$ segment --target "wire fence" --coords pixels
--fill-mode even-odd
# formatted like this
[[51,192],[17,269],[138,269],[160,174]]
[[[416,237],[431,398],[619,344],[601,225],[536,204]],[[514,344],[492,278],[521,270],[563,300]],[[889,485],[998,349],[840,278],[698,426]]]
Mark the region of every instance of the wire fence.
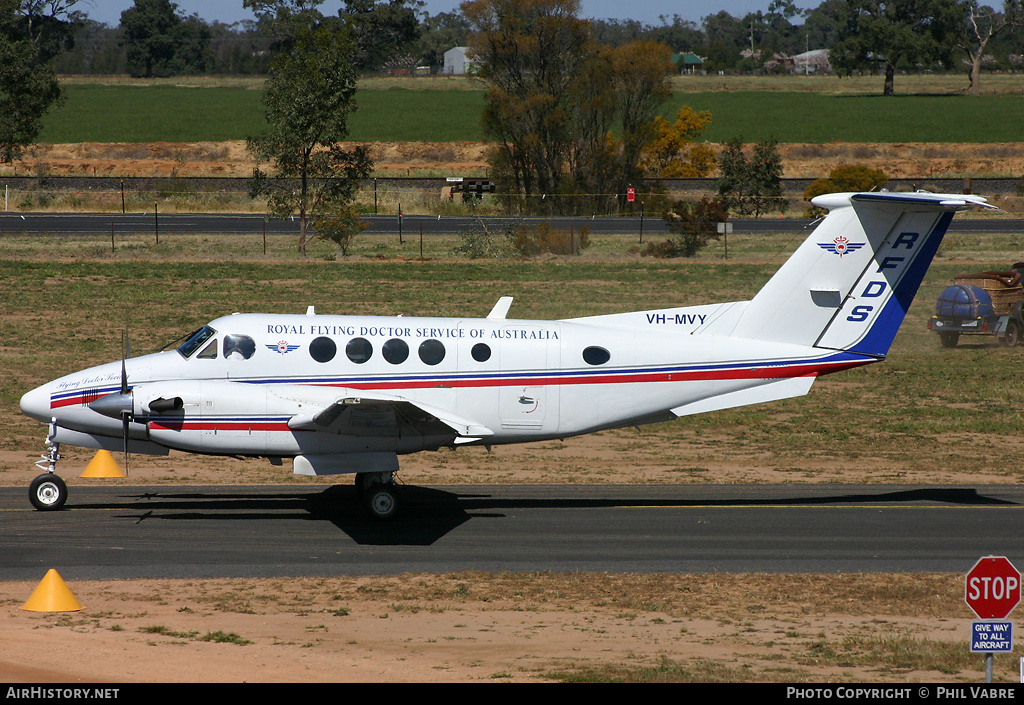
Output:
[[[533,215],[566,214],[597,216],[659,217],[670,199],[687,200],[718,193],[716,179],[649,179],[636,186],[631,198],[629,193],[547,194],[516,194],[460,192],[452,189],[452,180],[444,177],[379,177],[363,181],[357,195],[357,206],[365,214],[422,213],[438,215],[471,213]],[[237,177],[131,177],[77,176],[0,176],[4,212],[68,211],[81,212],[151,212],[158,209],[168,212],[226,212],[257,213],[265,211],[265,204],[248,196],[249,179]],[[1024,178],[990,178],[928,177],[919,179],[891,179],[886,187],[894,191],[925,190],[948,193],[974,193],[1018,202],[1024,195]],[[813,179],[782,179],[782,195],[773,201],[799,211],[809,207],[802,194]]]

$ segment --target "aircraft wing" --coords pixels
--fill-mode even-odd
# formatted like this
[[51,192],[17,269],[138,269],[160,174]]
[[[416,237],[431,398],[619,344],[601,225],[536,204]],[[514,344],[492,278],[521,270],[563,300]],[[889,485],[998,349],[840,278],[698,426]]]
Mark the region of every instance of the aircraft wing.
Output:
[[317,411],[293,416],[288,422],[288,427],[293,430],[320,432],[362,437],[400,437],[411,434],[430,436],[455,435],[457,443],[466,443],[493,435],[493,431],[481,424],[446,411],[406,399],[352,390],[351,394],[337,399],[331,404]]

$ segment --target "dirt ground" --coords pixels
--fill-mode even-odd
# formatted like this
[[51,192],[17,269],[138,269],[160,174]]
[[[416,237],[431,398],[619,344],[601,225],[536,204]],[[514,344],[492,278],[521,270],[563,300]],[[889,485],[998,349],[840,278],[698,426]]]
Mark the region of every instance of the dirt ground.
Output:
[[[471,574],[328,579],[75,581],[67,585],[83,608],[65,612],[35,612],[22,609],[38,583],[0,580],[0,683],[324,682],[546,682],[559,672],[594,673],[597,679],[751,682],[978,682],[983,678],[981,657],[949,666],[939,651],[965,652],[971,614],[963,603],[962,575],[861,575],[839,576],[749,575],[499,575]],[[191,145],[41,145],[15,166],[18,173],[249,176],[253,165],[241,142]],[[840,163],[852,161],[883,169],[890,177],[972,172],[1024,173],[1024,145],[784,145],[786,177],[819,177]],[[133,463],[131,483],[202,483],[292,482],[287,470],[255,476],[247,463],[173,456]],[[486,166],[484,145],[371,145],[378,171],[402,174],[414,169],[468,173]],[[615,438],[603,434],[543,448],[544,455],[598,470],[599,482],[677,482],[676,466],[647,465],[640,475],[608,460]],[[500,467],[529,467],[536,445],[502,452],[498,471],[481,472],[479,456],[442,457],[442,472],[429,460],[410,457],[402,471],[418,484],[502,481]],[[716,465],[714,482],[787,482],[741,461]],[[27,484],[33,455],[0,451],[0,484]],[[908,646],[928,652],[918,661],[893,663],[886,657],[859,654],[902,651]],[[883,480],[891,469],[864,459],[861,479],[842,476],[847,482]],[[70,485],[82,483],[69,468],[83,468],[90,456],[70,451],[64,467]],[[903,482],[956,483],[965,479],[933,472],[926,477],[903,477]],[[1016,658],[997,665],[996,680],[1016,680]],[[1001,481],[973,475],[971,484]],[[817,481],[835,479],[827,467]],[[527,473],[519,482],[537,481]]]
[[[37,145],[28,150],[23,159],[2,171],[17,174],[151,176],[251,176],[254,164],[242,140],[217,143],[96,143]],[[889,178],[933,177],[942,175],[1019,176],[1024,172],[1024,143],[990,144],[905,143],[868,144],[830,143],[826,144],[784,144],[779,147],[786,178],[820,178],[837,166],[855,163],[882,170]],[[487,172],[487,145],[474,142],[451,143],[371,143],[367,145],[378,173],[399,176],[421,173],[462,175]]]
[[[879,610],[869,613],[815,605],[811,592],[833,584],[817,576],[729,576],[494,575],[402,575],[393,578],[76,582],[69,585],[83,610],[63,613],[37,613],[19,608],[35,585],[0,582],[0,683],[413,682],[548,682],[557,672],[596,672],[604,680],[642,671],[663,671],[663,679],[692,682],[979,682],[981,661],[956,674],[942,657],[934,660],[943,671],[849,657],[836,663],[828,653],[890,643],[901,647],[928,639],[966,649],[970,621],[927,612],[924,616]],[[877,588],[877,578],[854,576],[850,589],[863,592]],[[925,575],[928,588],[955,594],[951,581]],[[996,674],[999,680],[1013,679],[1009,658]],[[909,576],[896,578],[896,590],[910,588]],[[629,599],[638,594],[658,603]]]

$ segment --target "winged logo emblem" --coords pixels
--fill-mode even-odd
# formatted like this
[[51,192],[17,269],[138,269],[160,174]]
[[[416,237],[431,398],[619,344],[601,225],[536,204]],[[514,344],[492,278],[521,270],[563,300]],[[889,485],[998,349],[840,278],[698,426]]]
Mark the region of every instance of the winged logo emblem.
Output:
[[832,242],[824,243],[818,243],[819,247],[825,250],[841,257],[846,254],[855,252],[863,247],[867,243],[853,243],[843,236],[838,236]]
[[287,343],[288,342],[283,340],[274,345],[267,344],[266,347],[272,351],[277,352],[281,354],[285,354],[295,350],[300,346],[298,345],[291,345]]

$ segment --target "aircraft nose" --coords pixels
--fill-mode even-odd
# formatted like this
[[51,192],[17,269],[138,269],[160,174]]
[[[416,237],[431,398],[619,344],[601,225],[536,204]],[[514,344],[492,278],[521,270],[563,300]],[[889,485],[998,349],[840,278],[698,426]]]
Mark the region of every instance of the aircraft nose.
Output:
[[50,421],[52,415],[50,405],[49,385],[43,385],[26,393],[21,397],[20,406],[23,413],[28,416],[35,419],[46,422]]

